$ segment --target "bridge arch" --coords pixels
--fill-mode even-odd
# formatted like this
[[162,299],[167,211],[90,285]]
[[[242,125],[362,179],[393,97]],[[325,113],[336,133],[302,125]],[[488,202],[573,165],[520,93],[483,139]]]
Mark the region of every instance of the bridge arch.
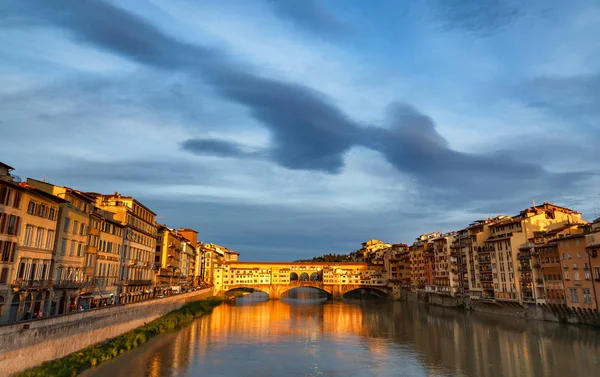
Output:
[[353,287],[348,287],[341,292],[343,298],[359,298],[362,296],[372,296],[381,298],[385,298],[390,297],[392,293],[387,287],[371,286],[355,286]]
[[322,282],[323,278],[322,277],[322,273],[317,272],[313,272],[310,276],[309,280],[312,282]]
[[290,281],[298,281],[299,279],[299,277],[297,273],[293,272],[291,272],[290,275]]
[[303,272],[299,277],[299,281],[304,282],[308,282],[310,279],[309,275],[307,274],[309,273]]
[[322,292],[326,294],[328,298],[331,298],[333,293],[331,287],[323,286],[322,284],[318,284],[311,282],[306,282],[306,283],[291,285],[283,287],[280,292],[280,297],[285,298],[289,298],[290,294],[294,291],[300,288],[307,288]]
[[[269,291],[268,287],[253,285],[236,285],[224,291],[225,297],[240,297],[242,296],[244,292],[251,293],[258,292],[266,294],[270,297],[272,295]],[[241,294],[237,294],[236,292],[240,292]]]

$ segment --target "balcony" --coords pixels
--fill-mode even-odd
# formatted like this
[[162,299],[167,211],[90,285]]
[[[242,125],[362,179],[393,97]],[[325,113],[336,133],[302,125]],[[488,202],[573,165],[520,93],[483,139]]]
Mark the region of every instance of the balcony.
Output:
[[82,288],[84,284],[83,281],[62,280],[54,282],[54,288],[57,289],[77,289]]
[[530,271],[532,270],[530,266],[526,265],[523,265],[519,266],[518,270],[521,271]]
[[119,283],[116,285],[132,286],[136,286],[151,285],[153,281],[149,280],[124,280]]
[[11,284],[11,288],[18,290],[37,289],[46,289],[52,287],[53,280],[30,280],[18,279]]
[[529,253],[519,253],[517,257],[517,259],[522,260],[527,260],[531,259],[531,254]]

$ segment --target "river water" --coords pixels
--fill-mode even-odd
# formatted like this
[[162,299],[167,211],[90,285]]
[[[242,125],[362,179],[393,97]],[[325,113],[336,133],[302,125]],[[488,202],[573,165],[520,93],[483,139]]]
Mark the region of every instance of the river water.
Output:
[[203,376],[242,377],[275,376],[409,376],[471,376],[475,377],[518,376],[600,376],[600,331],[588,328],[479,313],[466,313],[451,309],[420,304],[384,301],[328,302],[324,300],[300,300],[262,301],[253,294],[240,300],[234,305],[224,304],[216,308],[212,314],[204,317],[175,333],[159,336],[142,347],[84,373],[83,377],[164,377]]

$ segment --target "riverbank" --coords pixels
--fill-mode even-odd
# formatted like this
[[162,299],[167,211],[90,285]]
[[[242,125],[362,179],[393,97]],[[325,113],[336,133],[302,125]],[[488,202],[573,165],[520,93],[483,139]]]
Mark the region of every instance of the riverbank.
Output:
[[415,302],[436,306],[439,306],[484,313],[538,320],[543,321],[573,324],[589,326],[596,328],[600,328],[600,311],[593,309],[581,310],[576,310],[569,308],[565,305],[559,305],[524,303],[522,304],[514,301],[490,300],[482,300],[472,299],[468,297],[450,297],[428,292],[408,292],[404,291],[396,298],[400,301]]
[[92,368],[101,363],[112,359],[145,343],[150,339],[160,334],[177,329],[197,318],[211,312],[217,306],[224,301],[219,297],[210,297],[206,299],[186,304],[182,307],[167,314],[145,325],[103,343],[90,346],[79,351],[59,359],[45,362],[41,365],[18,373],[15,377],[74,377],[86,369]]
[[213,287],[141,302],[121,305],[114,305],[97,309],[58,316],[0,325],[0,374],[8,376],[39,365],[46,361],[56,360],[81,350],[92,345],[101,343],[126,333],[182,307],[186,304],[204,299],[214,295]]

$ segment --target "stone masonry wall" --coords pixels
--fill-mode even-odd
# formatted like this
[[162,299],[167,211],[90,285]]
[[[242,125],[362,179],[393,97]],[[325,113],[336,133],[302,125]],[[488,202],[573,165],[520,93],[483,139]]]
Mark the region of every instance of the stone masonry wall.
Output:
[[149,301],[98,309],[56,317],[35,320],[0,326],[0,374],[5,377],[23,370],[40,364],[45,361],[62,357],[89,346],[120,335],[181,307],[186,303],[202,299],[213,295],[213,288],[206,289]]

